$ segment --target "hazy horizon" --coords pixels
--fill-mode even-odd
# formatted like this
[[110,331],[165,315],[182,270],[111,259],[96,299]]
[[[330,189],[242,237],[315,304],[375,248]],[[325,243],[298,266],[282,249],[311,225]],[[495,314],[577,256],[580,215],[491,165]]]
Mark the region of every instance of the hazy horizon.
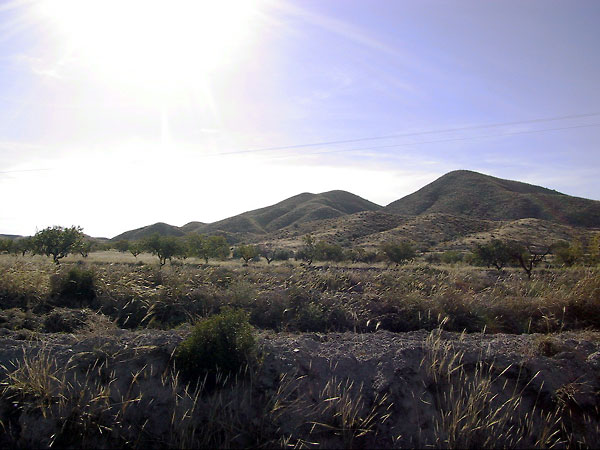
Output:
[[3,194],[0,233],[27,235],[51,225],[80,225],[91,236],[109,237],[159,221],[180,226],[191,221],[212,222],[276,203],[301,192],[347,191],[383,206],[415,191],[451,170],[464,169],[547,187],[569,195],[600,200],[600,92],[595,88],[600,75],[599,30],[600,4],[596,1],[446,1],[440,0],[400,1],[220,1],[13,0],[0,6],[0,184]]

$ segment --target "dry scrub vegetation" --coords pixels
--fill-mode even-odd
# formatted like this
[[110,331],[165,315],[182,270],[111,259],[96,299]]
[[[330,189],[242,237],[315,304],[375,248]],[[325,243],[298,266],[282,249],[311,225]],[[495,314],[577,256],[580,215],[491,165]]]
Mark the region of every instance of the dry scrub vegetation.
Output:
[[7,257],[0,259],[0,324],[11,329],[27,329],[32,331],[73,332],[90,321],[111,322],[122,329],[152,328],[169,329],[219,312],[226,307],[238,308],[249,312],[251,324],[260,329],[301,332],[323,332],[340,331],[369,332],[381,329],[397,332],[438,328],[441,317],[448,317],[443,326],[445,330],[458,332],[547,333],[600,327],[600,273],[598,268],[539,269],[531,281],[517,269],[506,269],[501,272],[466,266],[435,266],[417,263],[389,269],[382,266],[306,267],[289,263],[243,267],[233,264],[213,265],[175,264],[159,269],[156,264],[96,263],[63,264],[60,268],[44,260]]
[[[600,437],[598,389],[600,362],[600,273],[598,268],[538,269],[530,281],[522,271],[413,263],[396,268],[379,265],[303,266],[289,262],[251,265],[176,263],[160,268],[155,264],[114,262],[65,262],[59,267],[41,258],[2,256],[0,260],[0,427],[3,446],[46,447],[214,448],[249,447],[313,448],[426,447],[458,448],[595,447]],[[193,355],[205,355],[199,363]]]

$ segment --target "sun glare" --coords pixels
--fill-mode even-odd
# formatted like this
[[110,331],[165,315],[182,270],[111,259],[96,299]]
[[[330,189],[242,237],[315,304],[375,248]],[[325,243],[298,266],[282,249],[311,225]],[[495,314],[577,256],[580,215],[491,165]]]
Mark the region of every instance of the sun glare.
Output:
[[246,0],[46,0],[37,4],[37,12],[52,25],[60,40],[66,60],[76,63],[92,74],[112,83],[122,83],[137,86],[159,88],[185,84],[206,76],[220,66],[225,65],[239,52],[252,37],[250,32],[257,10],[257,1]]

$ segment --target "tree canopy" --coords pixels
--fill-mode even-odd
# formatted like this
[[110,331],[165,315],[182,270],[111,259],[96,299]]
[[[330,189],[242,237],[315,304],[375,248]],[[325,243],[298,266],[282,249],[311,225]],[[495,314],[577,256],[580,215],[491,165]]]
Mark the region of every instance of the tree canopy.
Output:
[[32,244],[32,248],[34,253],[40,254],[53,257],[53,261],[59,265],[59,260],[67,256],[71,253],[78,250],[84,238],[83,232],[81,227],[75,226],[68,228],[64,228],[60,226],[53,226],[37,232],[33,237]]
[[230,249],[225,237],[217,235],[211,236],[207,236],[202,234],[192,233],[186,237],[189,254],[204,259],[207,265],[209,258],[225,258],[229,255]]
[[173,257],[182,256],[185,254],[185,248],[180,239],[172,236],[162,236],[156,233],[142,240],[142,247],[146,250],[159,258],[159,263],[161,267],[165,264],[167,260],[171,261]]

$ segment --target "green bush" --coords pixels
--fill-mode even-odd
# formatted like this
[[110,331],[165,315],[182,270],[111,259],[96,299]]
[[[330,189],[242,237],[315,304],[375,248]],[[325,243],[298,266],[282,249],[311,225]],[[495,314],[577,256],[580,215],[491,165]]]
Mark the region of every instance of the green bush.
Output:
[[214,377],[218,373],[228,375],[237,373],[254,361],[257,353],[253,327],[249,324],[249,316],[245,311],[226,308],[221,313],[203,320],[195,326],[190,337],[183,341],[179,346],[176,353],[176,365],[187,380],[202,379],[208,375],[209,379]]
[[317,303],[312,302],[303,306],[297,313],[294,324],[296,329],[301,331],[316,332],[327,332],[327,314],[323,307]]
[[416,252],[414,248],[411,243],[407,242],[389,242],[381,244],[381,251],[386,257],[390,263],[395,263],[397,266],[415,258]]
[[555,257],[555,261],[560,265],[570,267],[582,261],[583,261],[584,255],[583,245],[579,242],[575,242],[569,243],[565,241],[561,241],[553,246],[553,252]]
[[314,256],[316,260],[323,261],[333,261],[337,262],[341,261],[345,259],[344,249],[340,246],[335,244],[330,244],[324,241],[318,241],[315,246],[315,252]]
[[64,272],[51,276],[50,281],[50,291],[52,299],[52,303],[57,306],[70,307],[80,307],[86,305],[90,305],[96,297],[96,290],[94,272],[88,269],[82,268],[75,266],[65,273]]

